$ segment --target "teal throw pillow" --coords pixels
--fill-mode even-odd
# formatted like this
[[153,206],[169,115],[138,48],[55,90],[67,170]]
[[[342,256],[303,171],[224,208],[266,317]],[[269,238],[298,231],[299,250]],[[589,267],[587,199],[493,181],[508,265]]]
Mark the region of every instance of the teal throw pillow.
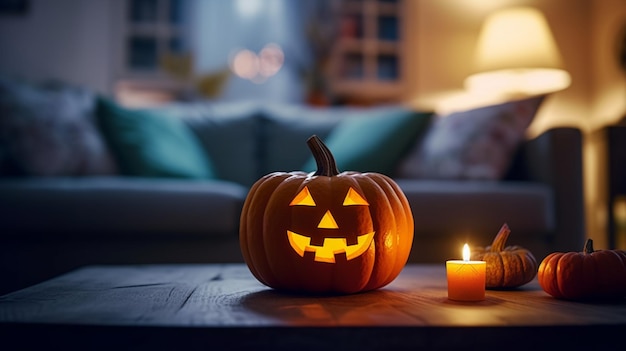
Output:
[[[324,141],[333,154],[340,171],[375,172],[390,175],[395,169],[398,162],[429,124],[432,113],[411,111],[406,109],[389,109],[375,110],[357,117],[349,117],[343,120],[335,127]],[[316,167],[315,160],[311,156],[303,167],[304,171],[313,171]]]
[[154,177],[191,178],[197,179],[214,178],[214,171],[210,160],[193,133],[182,121],[160,113],[156,110],[130,109],[121,106],[110,100],[103,98],[98,98],[97,115],[100,126],[105,137],[117,159],[122,173],[135,176]]
[[176,104],[170,104],[163,109],[171,116],[178,118],[185,123],[197,138],[202,146],[203,150],[210,156],[212,166],[215,173],[215,178],[236,182],[249,187],[260,178],[258,174],[259,145],[256,137],[260,132],[260,123],[258,103],[252,101],[220,102],[201,101],[203,102],[183,102]]

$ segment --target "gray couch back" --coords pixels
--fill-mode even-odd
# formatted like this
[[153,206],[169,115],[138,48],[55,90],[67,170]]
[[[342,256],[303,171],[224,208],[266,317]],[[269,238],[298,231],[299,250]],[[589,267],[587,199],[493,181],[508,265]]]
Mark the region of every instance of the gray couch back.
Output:
[[211,159],[220,179],[229,180],[248,186],[266,174],[277,171],[293,171],[298,170],[311,171],[304,168],[311,155],[305,140],[315,134],[324,140],[341,121],[351,118],[372,117],[395,113],[414,113],[408,109],[398,106],[385,106],[373,108],[343,107],[318,108],[299,105],[280,105],[251,101],[239,103],[188,103],[171,105],[161,109],[171,116],[182,119],[192,130],[198,138]]

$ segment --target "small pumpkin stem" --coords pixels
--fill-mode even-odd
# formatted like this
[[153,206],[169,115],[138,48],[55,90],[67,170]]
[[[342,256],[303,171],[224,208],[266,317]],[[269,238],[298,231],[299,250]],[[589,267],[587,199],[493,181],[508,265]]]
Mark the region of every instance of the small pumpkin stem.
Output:
[[587,240],[584,247],[583,252],[586,254],[590,254],[594,252],[593,244],[593,240],[591,239],[587,239]]
[[340,174],[335,160],[331,152],[318,136],[314,135],[307,140],[307,144],[311,151],[316,162],[317,170],[313,175],[320,176],[327,176],[331,177]]
[[498,233],[494,239],[490,249],[490,252],[500,252],[504,250],[506,242],[511,231],[510,230],[507,224],[508,223],[504,223],[500,229]]

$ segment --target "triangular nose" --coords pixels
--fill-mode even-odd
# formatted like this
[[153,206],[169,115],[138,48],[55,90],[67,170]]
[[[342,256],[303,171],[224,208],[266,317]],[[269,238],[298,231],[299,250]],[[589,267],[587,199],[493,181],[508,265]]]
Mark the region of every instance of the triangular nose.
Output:
[[318,228],[331,229],[338,229],[338,226],[330,211],[328,210],[324,215],[318,225]]

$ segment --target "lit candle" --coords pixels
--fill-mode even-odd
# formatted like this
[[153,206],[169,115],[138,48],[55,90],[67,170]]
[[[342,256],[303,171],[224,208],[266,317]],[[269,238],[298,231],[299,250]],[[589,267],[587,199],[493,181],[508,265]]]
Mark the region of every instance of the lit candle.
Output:
[[446,262],[446,266],[448,287],[448,297],[450,300],[465,301],[477,301],[484,300],[485,296],[485,283],[486,261],[470,261],[470,252],[469,247],[466,243],[463,248],[463,260],[450,260]]

